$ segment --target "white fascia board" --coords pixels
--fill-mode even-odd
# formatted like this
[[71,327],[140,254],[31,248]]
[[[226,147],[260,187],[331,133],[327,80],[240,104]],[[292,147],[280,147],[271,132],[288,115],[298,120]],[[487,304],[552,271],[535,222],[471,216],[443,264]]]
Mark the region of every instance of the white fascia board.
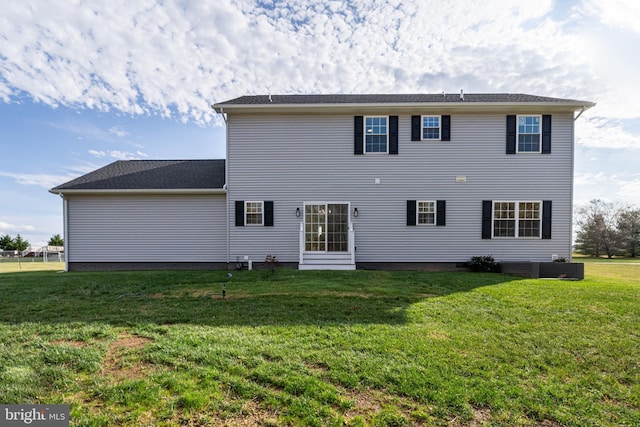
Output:
[[209,194],[213,195],[218,194],[222,195],[226,194],[226,189],[110,189],[106,190],[90,189],[72,189],[52,190],[54,189],[48,191],[53,194],[72,195],[121,195],[137,194],[141,195],[172,194],[196,195],[197,194]]
[[460,101],[455,102],[409,103],[343,103],[307,104],[229,104],[212,106],[216,112],[235,113],[325,113],[370,112],[383,111],[392,112],[436,111],[453,112],[493,112],[516,111],[538,111],[561,112],[577,111],[593,107],[596,103],[586,102],[475,102]]

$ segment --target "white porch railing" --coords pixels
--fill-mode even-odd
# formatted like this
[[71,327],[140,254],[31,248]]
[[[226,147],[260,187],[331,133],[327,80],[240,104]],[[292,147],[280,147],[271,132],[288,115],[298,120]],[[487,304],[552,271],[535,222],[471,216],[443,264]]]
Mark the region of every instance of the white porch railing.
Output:
[[348,235],[349,243],[349,252],[351,256],[351,264],[355,265],[355,234],[354,227],[353,223],[350,223],[349,228],[349,237]]
[[299,244],[299,265],[303,265],[304,261],[303,252],[304,254],[305,246],[305,236],[304,223],[302,222],[300,223]]

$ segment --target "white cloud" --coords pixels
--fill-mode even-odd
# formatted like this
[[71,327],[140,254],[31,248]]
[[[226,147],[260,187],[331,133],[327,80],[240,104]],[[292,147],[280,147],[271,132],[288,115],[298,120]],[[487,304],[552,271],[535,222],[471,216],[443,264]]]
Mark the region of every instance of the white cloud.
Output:
[[94,150],[92,149],[88,151],[88,153],[96,157],[101,158],[105,157],[108,154],[104,151]]
[[608,201],[616,201],[640,207],[640,177],[640,173],[630,174],[626,173],[614,174],[609,174],[601,172],[587,172],[585,173],[577,173],[574,180],[575,190],[574,201],[576,205],[583,205],[594,199],[600,199]]
[[589,51],[580,43],[581,35],[563,31],[563,23],[548,18],[555,4],[550,0],[505,3],[501,0],[449,2],[392,0],[385,2],[364,1],[311,3],[305,0],[263,2],[222,0],[215,2],[136,2],[117,0],[76,4],[36,0],[28,2],[11,2],[4,5],[0,25],[0,52],[1,64],[0,95],[25,93],[46,104],[122,111],[128,114],[157,114],[203,123],[211,122],[214,116],[208,105],[236,96],[255,93],[404,92],[452,92],[463,88],[468,92],[495,91],[527,92],[572,97],[592,96],[599,86],[587,68]]
[[129,135],[129,132],[121,128],[121,127],[116,126],[111,128],[110,127],[109,132],[112,134],[120,138],[123,138]]
[[9,233],[17,233],[27,231],[27,232],[35,230],[35,227],[31,225],[24,225],[13,224],[1,221],[0,222],[0,233],[4,234]]
[[91,149],[87,152],[92,155],[98,158],[103,158],[107,157],[114,158],[120,160],[135,160],[148,157],[148,154],[140,151],[137,151],[134,153],[126,151],[116,150],[107,150],[109,151]]
[[596,148],[623,149],[640,149],[640,136],[624,129],[623,124],[618,120],[599,117],[584,117],[576,126],[576,143],[587,147]]
[[112,142],[118,142],[118,139],[128,135],[127,132],[116,127],[114,127],[106,131],[95,125],[95,124],[80,120],[75,120],[72,122],[48,122],[48,126],[76,135],[80,139],[85,139],[97,141]]
[[606,0],[608,1],[584,0],[583,7],[585,12],[601,20],[603,23],[626,30],[634,32],[640,32],[640,5],[637,0]]
[[70,173],[62,175],[42,174],[17,173],[2,171],[0,171],[0,176],[13,179],[17,184],[24,185],[33,185],[42,187],[46,189],[49,189],[75,178],[80,175]]

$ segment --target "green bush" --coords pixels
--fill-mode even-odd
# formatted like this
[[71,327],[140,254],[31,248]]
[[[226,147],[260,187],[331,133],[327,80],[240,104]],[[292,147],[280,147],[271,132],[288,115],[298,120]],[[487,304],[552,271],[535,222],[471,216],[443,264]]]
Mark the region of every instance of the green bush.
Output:
[[499,264],[497,263],[491,255],[487,256],[475,256],[470,259],[467,263],[469,270],[473,272],[499,272],[500,270]]

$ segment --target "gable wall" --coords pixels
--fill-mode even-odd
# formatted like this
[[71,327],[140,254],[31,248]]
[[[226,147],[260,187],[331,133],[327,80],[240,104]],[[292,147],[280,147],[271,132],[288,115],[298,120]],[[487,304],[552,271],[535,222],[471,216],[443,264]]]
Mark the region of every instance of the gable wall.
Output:
[[[374,154],[354,155],[353,140],[353,115],[312,116],[304,115],[250,117],[236,114],[228,116],[228,202],[230,206],[230,259],[245,255],[262,262],[266,254],[274,254],[282,261],[294,262],[298,260],[299,225],[302,219],[295,216],[296,206],[303,210],[303,201],[344,201],[359,209],[359,218],[352,218],[356,230],[357,262],[438,262],[465,261],[472,256],[492,254],[497,260],[550,260],[552,254],[566,257],[570,256],[573,122],[572,113],[553,114],[552,153],[548,155],[536,154],[505,155],[506,110],[503,114],[451,114],[451,141],[411,141],[411,115],[399,115],[399,155]],[[553,200],[552,240],[530,239],[481,240],[481,202],[485,200]],[[233,225],[235,200],[274,200],[274,227],[237,227]],[[410,200],[447,200],[446,226],[406,226],[406,202]],[[456,183],[455,176],[466,176],[466,183]],[[381,184],[374,184],[374,178],[380,178]],[[544,110],[530,113],[543,114]]]

